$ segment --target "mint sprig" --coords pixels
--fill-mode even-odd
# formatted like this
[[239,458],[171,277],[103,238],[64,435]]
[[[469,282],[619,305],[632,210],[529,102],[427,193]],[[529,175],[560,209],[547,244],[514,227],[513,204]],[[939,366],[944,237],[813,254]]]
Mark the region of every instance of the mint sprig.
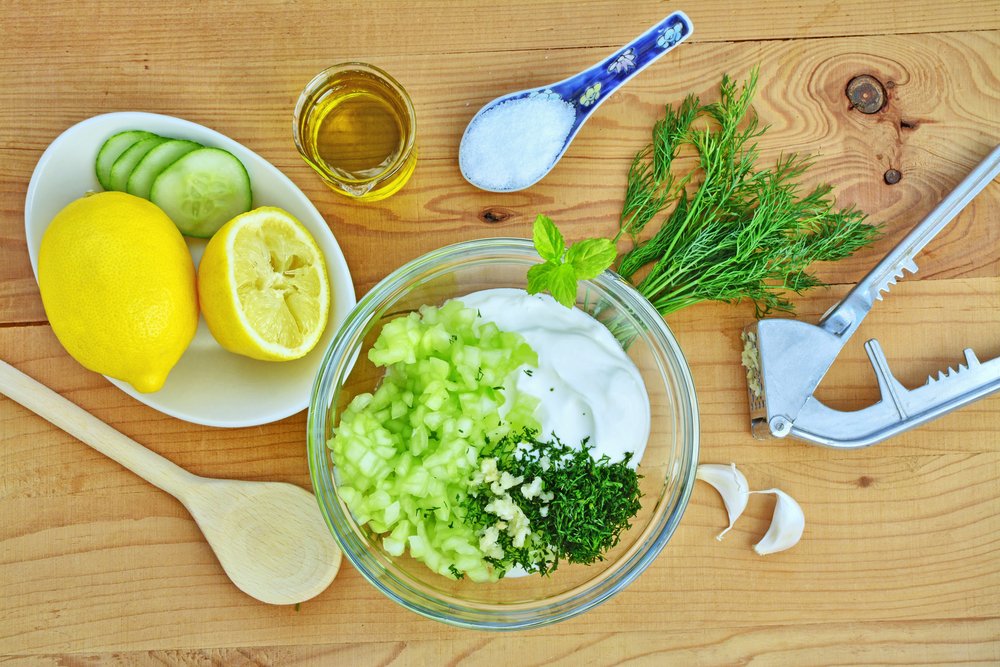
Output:
[[533,294],[548,291],[556,301],[567,307],[575,306],[578,280],[594,279],[610,266],[617,256],[616,247],[610,239],[604,238],[582,240],[567,247],[564,237],[549,217],[539,214],[533,224],[533,242],[536,250],[545,262],[531,267],[527,274],[528,281],[527,292]]

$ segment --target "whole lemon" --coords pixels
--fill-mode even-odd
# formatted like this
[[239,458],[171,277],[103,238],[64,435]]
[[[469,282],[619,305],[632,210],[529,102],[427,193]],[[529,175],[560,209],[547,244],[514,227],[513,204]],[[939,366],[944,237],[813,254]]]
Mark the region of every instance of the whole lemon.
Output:
[[121,192],[105,192],[86,196],[69,204],[55,216],[43,236],[38,257],[38,280],[43,304],[54,333],[68,352],[86,368],[126,382],[141,392],[158,391],[194,336],[198,317],[194,263],[180,232],[164,212],[147,200]]

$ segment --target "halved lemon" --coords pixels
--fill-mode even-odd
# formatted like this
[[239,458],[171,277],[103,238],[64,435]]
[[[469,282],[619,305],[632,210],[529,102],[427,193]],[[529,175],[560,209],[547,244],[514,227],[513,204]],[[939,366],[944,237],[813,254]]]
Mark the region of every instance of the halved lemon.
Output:
[[278,361],[296,359],[306,355],[318,342],[327,324],[331,298],[325,258],[313,238],[300,222],[284,210],[273,207],[262,207],[234,217],[215,233],[205,249],[198,271],[198,290],[202,313],[213,336],[222,347],[232,352],[261,360]]

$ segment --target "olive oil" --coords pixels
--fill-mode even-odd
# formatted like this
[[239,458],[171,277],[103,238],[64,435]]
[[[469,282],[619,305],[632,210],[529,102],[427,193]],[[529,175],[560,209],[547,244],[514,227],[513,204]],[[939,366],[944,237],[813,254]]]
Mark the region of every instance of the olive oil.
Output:
[[296,109],[295,128],[296,144],[304,158],[332,188],[352,197],[369,201],[385,198],[399,190],[409,178],[415,166],[414,119],[412,106],[404,91],[391,77],[374,67],[358,64],[349,64],[328,69],[316,77],[303,92]]

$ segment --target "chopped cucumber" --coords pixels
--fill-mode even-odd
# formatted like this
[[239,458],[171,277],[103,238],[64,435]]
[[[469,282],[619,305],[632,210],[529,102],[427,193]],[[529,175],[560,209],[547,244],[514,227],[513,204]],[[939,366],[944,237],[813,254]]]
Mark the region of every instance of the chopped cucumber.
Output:
[[111,170],[108,189],[125,193],[128,180],[135,166],[155,147],[164,143],[168,139],[158,136],[154,136],[149,138],[143,139],[129,147],[113,164]]
[[250,179],[245,167],[237,158],[225,150],[207,147],[194,150],[181,157],[160,173],[152,183],[149,199],[163,210],[173,221],[184,235],[210,238],[226,221],[251,209],[252,199]]
[[95,165],[96,174],[99,182],[104,189],[110,189],[110,176],[112,167],[116,160],[131,146],[141,140],[155,137],[156,135],[150,132],[138,130],[130,130],[115,134],[105,141],[98,153]]
[[453,299],[439,308],[430,306],[386,323],[368,355],[371,362],[387,369],[376,391],[356,396],[343,413],[330,442],[340,492],[356,521],[381,536],[383,549],[398,557],[407,549],[432,570],[447,577],[466,576],[475,581],[495,580],[498,574],[479,548],[480,534],[463,520],[462,500],[466,497],[483,447],[516,429],[539,426],[533,415],[537,399],[505,390],[503,386],[522,365],[537,366],[537,355],[519,334],[499,332],[495,326],[478,319],[476,311]]
[[144,156],[131,172],[126,185],[126,192],[148,200],[153,182],[160,173],[185,154],[202,147],[198,142],[176,139],[171,139],[154,147]]

